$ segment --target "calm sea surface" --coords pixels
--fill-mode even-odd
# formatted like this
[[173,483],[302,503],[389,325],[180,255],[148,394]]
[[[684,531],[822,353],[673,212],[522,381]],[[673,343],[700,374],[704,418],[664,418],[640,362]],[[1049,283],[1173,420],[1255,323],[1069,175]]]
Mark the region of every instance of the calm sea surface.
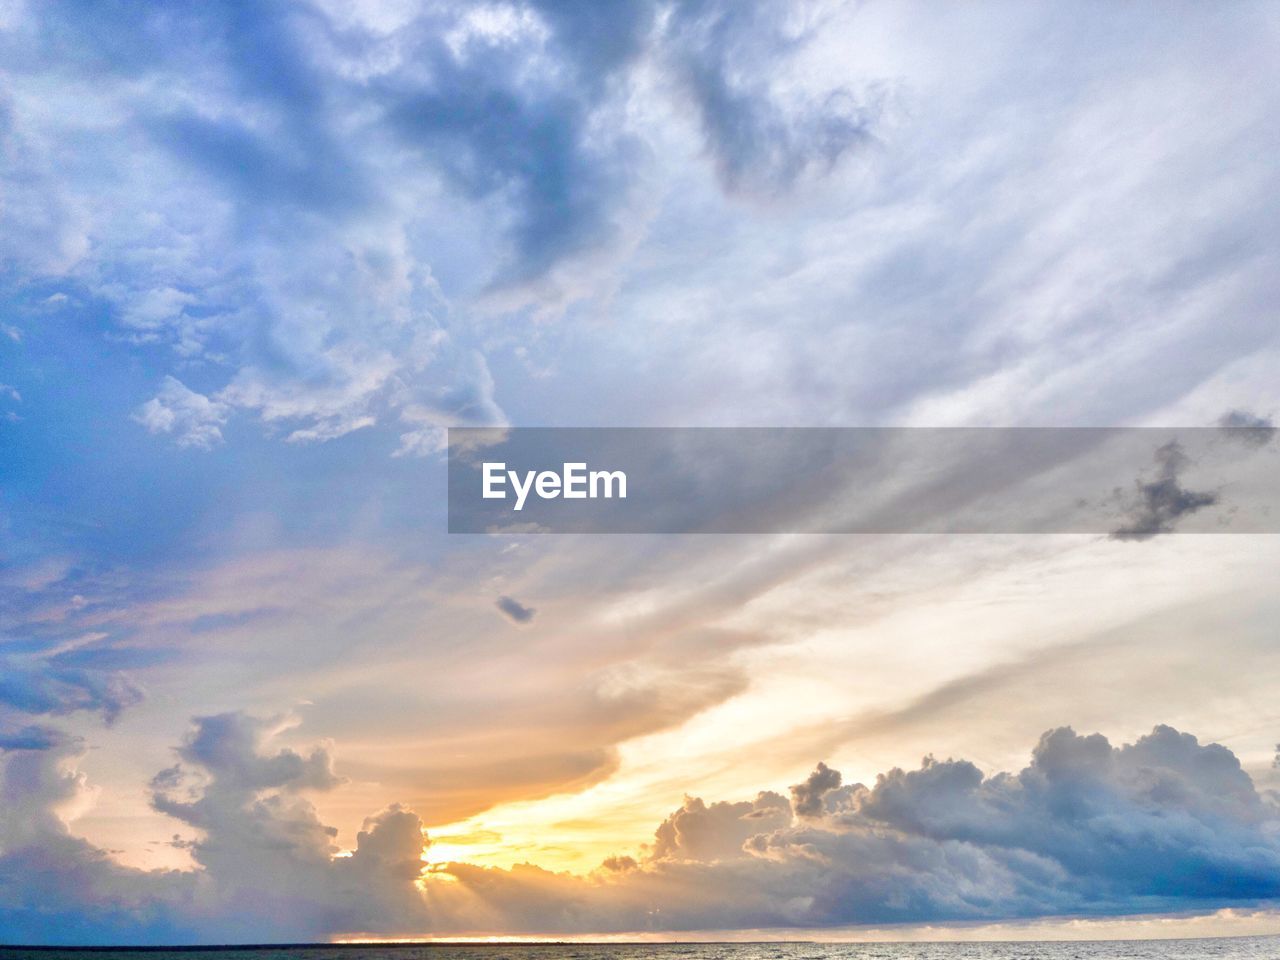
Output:
[[514,945],[456,946],[376,946],[225,949],[192,951],[146,950],[73,951],[0,949],[0,960],[1096,960],[1191,960],[1195,958],[1221,958],[1225,960],[1280,960],[1280,936],[1213,939],[1138,941],[969,943],[777,944]]

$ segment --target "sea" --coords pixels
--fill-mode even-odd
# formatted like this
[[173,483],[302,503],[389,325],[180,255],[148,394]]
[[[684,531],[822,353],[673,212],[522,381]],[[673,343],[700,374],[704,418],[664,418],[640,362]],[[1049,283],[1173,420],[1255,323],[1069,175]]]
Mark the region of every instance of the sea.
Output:
[[0,947],[0,960],[1202,960],[1280,960],[1280,936],[1193,939],[920,943],[852,943],[546,944],[389,944],[231,948],[76,949]]

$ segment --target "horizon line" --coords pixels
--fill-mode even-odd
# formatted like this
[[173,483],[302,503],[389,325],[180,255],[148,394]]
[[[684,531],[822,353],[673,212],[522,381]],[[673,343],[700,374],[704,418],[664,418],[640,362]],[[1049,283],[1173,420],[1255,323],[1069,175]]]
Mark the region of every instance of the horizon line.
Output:
[[1200,941],[1204,940],[1280,938],[1279,931],[1270,933],[1228,933],[1197,936],[1141,937],[1065,937],[958,939],[952,937],[904,939],[826,939],[800,938],[738,940],[730,939],[613,940],[537,939],[468,939],[452,938],[325,941],[129,945],[95,944],[68,945],[48,944],[0,944],[0,951],[67,952],[103,953],[112,952],[136,952],[145,953],[331,949],[352,950],[366,948],[469,947],[486,948],[568,946],[583,947],[630,947],[899,944],[1026,943],[1103,943]]

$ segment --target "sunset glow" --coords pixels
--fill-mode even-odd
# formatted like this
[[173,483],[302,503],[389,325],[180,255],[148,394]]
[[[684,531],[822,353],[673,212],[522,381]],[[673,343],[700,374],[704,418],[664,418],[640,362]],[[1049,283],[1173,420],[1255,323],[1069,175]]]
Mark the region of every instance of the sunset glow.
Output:
[[[0,0],[0,945],[106,945],[1140,939],[1280,934],[1280,439],[1280,56],[1280,4],[778,0],[107,2]],[[832,960],[739,953],[723,960]]]

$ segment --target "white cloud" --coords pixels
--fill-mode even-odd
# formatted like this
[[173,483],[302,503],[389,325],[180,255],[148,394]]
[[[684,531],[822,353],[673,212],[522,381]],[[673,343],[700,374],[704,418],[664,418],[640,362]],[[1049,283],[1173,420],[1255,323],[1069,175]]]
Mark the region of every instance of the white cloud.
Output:
[[229,414],[228,405],[191,390],[173,376],[166,376],[157,395],[142,405],[132,418],[152,433],[172,435],[177,446],[209,450],[223,440],[221,429]]

